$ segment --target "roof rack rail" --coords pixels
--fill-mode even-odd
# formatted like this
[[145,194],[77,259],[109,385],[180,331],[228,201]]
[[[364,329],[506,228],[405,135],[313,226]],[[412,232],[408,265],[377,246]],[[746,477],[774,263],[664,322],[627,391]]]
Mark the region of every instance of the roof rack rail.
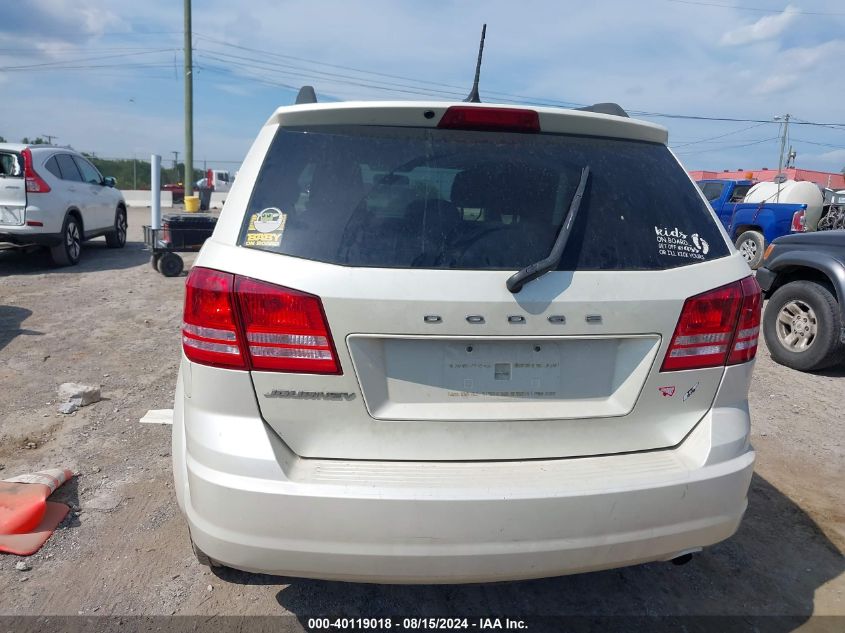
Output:
[[295,101],[295,105],[304,104],[317,103],[317,99],[315,91],[313,87],[309,85],[305,85],[300,88]]
[[598,103],[588,106],[577,108],[575,110],[592,112],[629,118],[628,114],[618,103],[606,102],[604,103]]

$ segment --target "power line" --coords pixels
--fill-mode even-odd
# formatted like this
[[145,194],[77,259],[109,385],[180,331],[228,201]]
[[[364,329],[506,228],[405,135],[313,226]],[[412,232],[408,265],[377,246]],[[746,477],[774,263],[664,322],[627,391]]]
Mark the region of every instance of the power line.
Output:
[[169,49],[151,49],[144,52],[130,52],[103,56],[101,55],[76,59],[68,59],[32,64],[14,66],[0,67],[0,71],[27,70],[32,70],[45,67],[58,66],[68,64],[73,64],[92,61],[96,62],[108,59],[122,58],[164,52],[172,52],[177,49],[167,48]]
[[[745,11],[776,14],[783,14],[787,10],[770,9],[766,8],[742,6],[700,1],[696,0],[666,0],[669,2],[680,4],[700,6]],[[801,15],[826,16],[845,16],[845,13],[831,12],[817,12],[798,10],[792,10],[790,14]]]
[[[418,79],[405,76],[363,69],[350,66],[335,64],[289,55],[274,52],[230,43],[201,33],[193,32],[197,37],[221,45],[245,51],[287,60],[292,60],[314,65],[349,71],[362,74],[413,82],[413,83],[430,85],[441,88],[450,88],[462,95],[467,90],[466,86],[461,86],[428,80]],[[492,90],[485,90],[486,94],[508,97],[525,100],[537,100],[522,95]],[[563,107],[587,105],[581,103],[558,101]],[[225,54],[219,51],[209,51],[221,54]],[[296,67],[305,70],[310,70],[304,67]]]
[[747,143],[730,146],[710,148],[681,152],[677,152],[677,154],[683,156],[709,152],[716,151],[722,151],[742,148],[757,145],[776,140],[780,140],[780,136],[776,136]]
[[694,141],[685,142],[675,145],[670,145],[674,148],[684,147],[701,143],[708,143],[714,140],[724,138],[728,136],[732,136],[741,132],[753,129],[769,123],[773,123],[774,121],[771,122],[759,123],[723,134]]

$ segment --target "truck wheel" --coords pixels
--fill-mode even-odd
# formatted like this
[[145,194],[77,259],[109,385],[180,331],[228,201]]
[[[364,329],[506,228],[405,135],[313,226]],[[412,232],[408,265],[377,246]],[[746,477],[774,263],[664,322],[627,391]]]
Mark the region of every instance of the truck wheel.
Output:
[[165,277],[176,277],[182,273],[184,266],[184,262],[180,256],[172,252],[168,252],[163,254],[158,263],[158,269]]
[[735,245],[738,250],[749,265],[751,269],[757,269],[762,261],[765,249],[765,240],[763,234],[757,231],[750,230],[742,233],[736,240]]
[[783,285],[770,297],[763,318],[763,333],[771,355],[776,362],[799,371],[812,371],[826,368],[842,360],[845,349],[840,339],[842,328],[842,320],[840,308],[834,295],[823,285],[810,281],[800,280]]

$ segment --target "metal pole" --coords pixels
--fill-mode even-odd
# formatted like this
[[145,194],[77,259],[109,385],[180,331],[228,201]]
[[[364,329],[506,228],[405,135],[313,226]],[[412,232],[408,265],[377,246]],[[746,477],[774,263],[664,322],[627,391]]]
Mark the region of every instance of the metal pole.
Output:
[[781,188],[782,174],[784,155],[790,115],[788,113],[784,116],[783,133],[781,140],[781,145],[779,158],[778,177],[778,184],[777,189],[776,202],[780,202],[779,199]]
[[161,155],[152,154],[151,159],[151,227],[156,230],[161,228],[161,208],[160,204],[161,200],[160,171],[161,173]]
[[137,176],[136,172],[137,164],[137,159],[133,154],[133,190],[137,190]]
[[192,50],[191,0],[184,0],[184,41],[185,105],[185,163],[184,192],[187,197],[193,195],[193,111]]

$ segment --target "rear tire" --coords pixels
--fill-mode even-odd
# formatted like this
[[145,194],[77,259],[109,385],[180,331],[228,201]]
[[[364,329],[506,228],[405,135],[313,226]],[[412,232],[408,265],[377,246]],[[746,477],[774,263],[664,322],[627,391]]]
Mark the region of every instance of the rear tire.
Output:
[[765,247],[765,238],[759,231],[749,230],[740,234],[735,243],[736,248],[742,255],[752,270],[757,269],[761,263],[764,255]]
[[115,216],[114,230],[106,234],[106,243],[108,248],[123,248],[126,243],[128,224],[126,210],[122,207],[118,207]]
[[184,263],[181,257],[171,252],[167,252],[162,255],[158,263],[158,269],[165,277],[175,277],[181,274],[184,268]]
[[813,371],[826,368],[842,360],[845,349],[840,339],[842,328],[842,320],[840,308],[834,295],[823,285],[810,281],[800,280],[786,284],[773,293],[767,304],[763,318],[763,333],[771,355],[776,362],[799,371]]
[[50,255],[54,264],[58,266],[68,266],[78,264],[81,255],[82,239],[82,229],[78,219],[73,215],[68,214],[65,218],[62,229],[61,238],[61,242],[57,245],[50,248]]
[[191,544],[193,552],[198,562],[202,565],[211,568],[219,568],[223,566],[217,562],[210,558],[191,540]]

